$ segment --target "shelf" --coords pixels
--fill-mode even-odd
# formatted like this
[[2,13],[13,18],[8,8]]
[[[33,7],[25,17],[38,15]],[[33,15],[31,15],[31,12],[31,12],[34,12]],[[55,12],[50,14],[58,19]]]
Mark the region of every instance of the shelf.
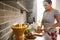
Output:
[[[24,10],[28,12],[29,12],[21,3],[17,1],[16,3],[17,5],[15,6],[18,6]],[[0,2],[2,4],[15,9],[18,10],[18,9],[14,7],[9,5],[2,2]]]
[[30,12],[19,2],[16,3],[22,8],[22,9],[28,11],[26,12]]
[[[0,40],[4,39],[5,37],[5,39],[9,37],[11,35],[12,31],[11,29],[10,31],[6,33],[6,34],[1,37],[0,36]],[[9,35],[9,36],[8,37],[8,35]]]
[[[10,22],[13,22],[17,20],[17,19],[12,20],[14,19],[10,20],[12,21],[8,20],[10,21],[6,21],[2,23],[0,23],[0,25]],[[19,18],[18,19],[19,21]]]
[[15,9],[15,10],[19,10],[18,9],[14,7],[9,5],[2,2],[0,2],[2,4]]
[[8,27],[4,28],[6,29],[0,30],[0,32],[4,31],[9,28],[10,28],[10,26]]

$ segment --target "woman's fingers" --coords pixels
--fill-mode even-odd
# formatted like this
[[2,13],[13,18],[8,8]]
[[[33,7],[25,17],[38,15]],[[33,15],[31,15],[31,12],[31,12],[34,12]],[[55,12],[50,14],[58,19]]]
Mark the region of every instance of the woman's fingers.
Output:
[[44,28],[45,33],[46,32],[50,30],[50,27],[46,27],[48,28]]

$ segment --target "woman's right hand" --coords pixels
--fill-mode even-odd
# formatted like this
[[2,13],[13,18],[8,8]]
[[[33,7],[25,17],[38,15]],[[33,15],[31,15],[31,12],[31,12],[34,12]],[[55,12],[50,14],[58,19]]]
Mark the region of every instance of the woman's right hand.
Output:
[[36,33],[41,33],[41,27],[39,25],[35,30]]
[[45,30],[43,31],[47,32],[52,28],[50,27],[48,27],[43,29]]

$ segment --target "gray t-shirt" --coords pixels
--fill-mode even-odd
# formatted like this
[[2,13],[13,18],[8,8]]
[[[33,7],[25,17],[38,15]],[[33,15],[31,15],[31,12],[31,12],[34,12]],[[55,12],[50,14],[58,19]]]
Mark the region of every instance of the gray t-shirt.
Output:
[[[45,11],[43,15],[44,25],[44,27],[48,27],[54,24],[56,15],[60,13],[55,9],[54,9],[50,12]],[[49,32],[53,32],[57,30],[54,28],[55,29],[50,29]]]

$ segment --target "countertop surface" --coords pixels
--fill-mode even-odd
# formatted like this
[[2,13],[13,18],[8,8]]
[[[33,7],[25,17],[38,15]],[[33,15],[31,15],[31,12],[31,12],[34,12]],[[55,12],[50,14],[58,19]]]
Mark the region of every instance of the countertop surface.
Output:
[[[44,37],[45,36],[36,36],[36,39],[34,40],[45,40]],[[60,35],[58,35],[57,38],[57,40],[60,40]],[[48,39],[47,38],[47,40],[48,40]],[[49,38],[49,40],[50,40],[50,39]]]

